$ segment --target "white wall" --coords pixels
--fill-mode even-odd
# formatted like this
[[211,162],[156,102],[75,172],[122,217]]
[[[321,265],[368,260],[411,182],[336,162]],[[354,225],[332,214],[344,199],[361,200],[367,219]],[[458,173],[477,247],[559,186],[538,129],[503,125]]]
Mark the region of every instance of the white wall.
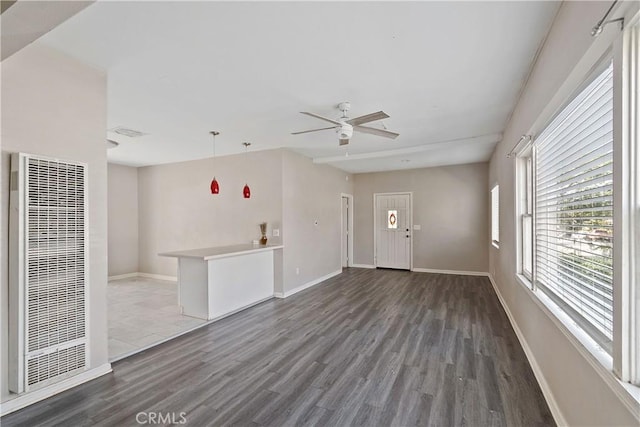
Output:
[[316,279],[341,270],[341,193],[353,194],[352,175],[330,166],[313,164],[311,159],[287,150],[283,150],[282,174],[283,190],[283,234],[284,254],[283,272],[285,293]]
[[360,174],[354,175],[354,227],[355,231],[354,260],[356,264],[374,265],[373,193],[396,192],[413,192],[413,224],[421,225],[421,230],[413,232],[413,268],[484,272],[488,272],[488,251],[486,245],[488,238],[488,204],[486,189],[488,177],[488,164],[483,162],[474,164]]
[[[500,249],[493,248],[487,239],[486,245],[490,252],[490,271],[493,275],[498,289],[528,346],[545,383],[546,395],[551,398],[551,405],[569,425],[638,425],[638,420],[629,408],[624,405],[599,374],[536,302],[530,290],[516,281],[516,264],[515,179],[513,159],[507,159],[506,155],[516,143],[522,134],[535,133],[541,130],[540,118],[549,103],[556,95],[569,75],[592,44],[602,42],[590,36],[590,30],[610,6],[611,2],[564,2],[561,7],[521,98],[505,131],[503,140],[496,149],[491,160],[489,181],[484,194],[489,194],[490,186],[497,182],[500,186],[500,222],[501,238]],[[609,25],[605,31],[616,31],[615,25]]]
[[7,249],[8,239],[9,155],[14,152],[24,152],[84,162],[88,164],[89,200],[89,232],[90,256],[88,292],[89,302],[89,328],[90,369],[107,363],[107,329],[106,306],[107,258],[107,169],[105,140],[106,120],[106,79],[104,74],[46,47],[32,44],[2,62],[2,122],[2,231],[0,296],[1,346],[2,358],[0,390],[2,402],[9,398],[7,379],[7,356],[8,280]]
[[138,272],[138,174],[138,168],[108,163],[108,277]]

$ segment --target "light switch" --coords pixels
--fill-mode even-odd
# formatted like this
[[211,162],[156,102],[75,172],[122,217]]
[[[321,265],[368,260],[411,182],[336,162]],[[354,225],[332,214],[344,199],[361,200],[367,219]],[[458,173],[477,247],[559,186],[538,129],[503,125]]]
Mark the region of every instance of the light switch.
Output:
[[413,228],[413,230],[421,230],[421,225],[415,225],[414,223]]
[[273,229],[272,233],[273,237],[279,237],[279,229]]

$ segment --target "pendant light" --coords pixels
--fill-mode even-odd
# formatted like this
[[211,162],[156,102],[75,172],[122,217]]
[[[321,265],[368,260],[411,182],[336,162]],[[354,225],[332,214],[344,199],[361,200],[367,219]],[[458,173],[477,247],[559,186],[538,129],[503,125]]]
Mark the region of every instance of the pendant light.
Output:
[[[214,177],[212,181],[211,180],[210,188],[211,194],[219,194],[219,184],[214,175]],[[216,131],[210,131],[210,133],[213,137],[213,161],[215,167],[215,137],[220,133]]]
[[[243,189],[243,194],[244,198],[249,199],[251,195],[251,192],[249,187],[247,183],[245,183],[245,185]],[[248,147],[252,144],[248,142],[244,142],[243,144],[245,147],[245,153],[246,155],[248,151]]]

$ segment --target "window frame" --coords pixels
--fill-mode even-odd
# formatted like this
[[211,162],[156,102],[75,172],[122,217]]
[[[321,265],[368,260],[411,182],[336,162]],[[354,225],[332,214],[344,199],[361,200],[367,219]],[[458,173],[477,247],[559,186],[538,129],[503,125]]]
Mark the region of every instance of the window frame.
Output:
[[[535,187],[534,150],[532,139],[515,153],[516,163],[516,206],[517,266],[517,275],[529,288],[534,289],[533,281],[535,264],[534,258],[535,254],[534,223],[535,219],[534,204]],[[530,220],[528,239],[525,230],[525,222],[526,218]],[[527,263],[525,258],[528,254],[530,270],[526,268]]]
[[493,185],[490,191],[491,209],[491,243],[495,248],[499,249],[500,235],[500,217],[499,213],[500,209],[500,205],[499,184],[495,183],[497,184]]
[[618,67],[620,73],[614,73],[614,128],[619,130],[614,137],[614,160],[619,166],[614,171],[614,185],[617,184],[618,197],[614,199],[614,294],[618,295],[614,300],[613,372],[623,381],[640,386],[640,305],[640,225],[640,151],[637,146],[640,142],[640,98],[638,94],[640,81],[640,11],[629,21],[623,33],[614,44],[614,67]]

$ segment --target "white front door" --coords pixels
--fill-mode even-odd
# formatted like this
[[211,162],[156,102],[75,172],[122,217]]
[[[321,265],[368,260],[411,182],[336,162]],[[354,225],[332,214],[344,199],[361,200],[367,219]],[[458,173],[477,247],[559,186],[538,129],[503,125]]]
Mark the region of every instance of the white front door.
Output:
[[386,268],[405,269],[409,270],[411,267],[411,222],[410,217],[411,213],[410,198],[410,194],[375,194],[376,222],[376,266]]

